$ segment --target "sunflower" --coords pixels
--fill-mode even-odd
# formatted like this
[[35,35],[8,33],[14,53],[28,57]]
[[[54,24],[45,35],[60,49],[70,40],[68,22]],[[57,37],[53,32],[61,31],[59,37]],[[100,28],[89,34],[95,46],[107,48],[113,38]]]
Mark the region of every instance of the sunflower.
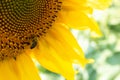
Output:
[[39,63],[47,69],[56,73],[63,75],[68,80],[74,80],[74,75],[75,73],[72,65],[74,64],[78,64],[82,66],[83,67],[88,63],[92,62],[93,61],[85,58],[82,50],[71,33],[70,30],[71,28],[80,29],[91,29],[91,31],[99,36],[101,35],[101,33],[95,21],[92,17],[91,14],[92,16],[93,9],[102,9],[106,8],[110,4],[111,0],[1,0],[0,3],[0,80],[40,80],[39,74],[34,62],[34,60],[38,61]]

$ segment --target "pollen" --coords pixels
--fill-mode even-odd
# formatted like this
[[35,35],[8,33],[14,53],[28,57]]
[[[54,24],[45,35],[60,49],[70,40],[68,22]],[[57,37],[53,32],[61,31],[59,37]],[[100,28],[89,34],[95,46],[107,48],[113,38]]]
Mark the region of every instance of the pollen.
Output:
[[16,59],[16,56],[22,53],[25,49],[29,48],[32,49],[37,46],[37,39],[39,38],[47,32],[49,28],[51,28],[56,19],[57,15],[58,17],[58,12],[59,12],[61,8],[62,2],[58,0],[1,0],[0,3],[0,61],[7,59],[13,58]]

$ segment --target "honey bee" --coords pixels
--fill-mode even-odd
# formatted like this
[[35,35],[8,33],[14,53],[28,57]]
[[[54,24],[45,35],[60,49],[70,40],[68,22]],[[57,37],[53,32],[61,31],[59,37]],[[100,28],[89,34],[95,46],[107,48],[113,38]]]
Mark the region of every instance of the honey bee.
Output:
[[37,45],[37,37],[33,37],[32,42],[30,48],[31,49],[35,48]]

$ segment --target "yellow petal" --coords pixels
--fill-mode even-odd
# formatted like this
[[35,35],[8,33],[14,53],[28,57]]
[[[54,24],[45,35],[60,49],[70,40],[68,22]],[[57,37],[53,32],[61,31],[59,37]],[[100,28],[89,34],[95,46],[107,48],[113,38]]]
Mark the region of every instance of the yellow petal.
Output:
[[76,63],[82,65],[80,66],[85,66],[88,62],[89,64],[89,60],[85,59],[82,49],[79,46],[71,33],[68,28],[60,24],[56,24],[59,26],[55,27],[54,27],[46,34],[47,36],[42,37],[39,42],[40,47],[39,45],[38,50],[37,48],[32,52],[37,53],[32,55],[35,55],[35,59],[36,57],[38,61],[39,61],[41,65],[50,70],[57,73],[61,74],[67,78],[69,80],[73,80],[74,76],[74,72],[72,66],[73,63]]
[[[66,61],[67,60],[73,62],[77,60],[82,64],[83,62],[83,64],[86,63],[86,59],[84,57],[83,51],[82,50],[78,45],[76,42],[76,41],[70,32],[69,29],[68,29],[63,26],[57,26],[59,27],[52,29],[54,30],[50,30],[52,31],[48,33],[51,35],[46,35],[48,36],[44,39],[48,42],[48,45],[51,45],[52,49],[53,47],[55,51],[56,49],[56,52],[61,52],[57,55],[61,56],[61,58],[65,59],[66,55],[67,57]],[[56,45],[57,43],[57,47]]]
[[29,56],[28,54],[27,56],[27,53],[30,54],[28,53],[30,52],[26,52],[26,53],[22,54],[19,56],[18,55],[18,60],[17,58],[16,62],[19,68],[21,75],[21,80],[40,80],[40,75],[39,77],[38,71],[35,65],[32,60]]
[[[86,0],[64,0],[62,4],[62,11],[60,12],[69,12],[75,10],[83,12],[90,13],[90,15],[93,11],[91,7],[87,5],[86,4]],[[77,13],[76,12],[76,14],[77,14]]]
[[[55,50],[48,45],[46,45],[47,43],[43,40],[41,40],[39,44],[40,44],[40,48],[39,49],[36,53],[37,54],[34,54],[36,58],[40,63],[40,64],[46,68],[47,69],[54,72],[62,75],[66,78],[68,79],[66,80],[74,80],[74,73],[73,68],[71,63],[64,60],[58,55],[59,53],[60,52],[55,52]],[[67,59],[67,56],[66,57]]]
[[40,80],[40,78],[33,62],[32,62],[30,57],[25,54],[23,54],[19,55],[16,59],[15,61],[15,59],[5,60],[2,62],[1,60],[0,65],[0,80]]
[[112,1],[113,0],[88,0],[88,5],[94,8],[99,9],[105,9],[109,7],[111,5]]
[[102,34],[99,28],[97,23],[96,22],[92,17],[92,16],[83,12],[77,11],[71,11],[69,12],[61,13],[64,19],[62,20],[65,25],[71,27],[71,28],[80,29],[80,30],[83,29],[90,29],[92,32],[93,33],[95,34],[93,35],[98,37],[102,36]]

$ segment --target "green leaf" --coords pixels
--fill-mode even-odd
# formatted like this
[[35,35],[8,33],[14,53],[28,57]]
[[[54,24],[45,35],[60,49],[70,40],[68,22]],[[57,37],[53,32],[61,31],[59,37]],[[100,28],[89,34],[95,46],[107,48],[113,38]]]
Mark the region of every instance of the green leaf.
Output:
[[107,58],[107,60],[106,60],[109,64],[114,65],[118,65],[119,64],[120,66],[120,52],[117,52],[113,54],[113,56]]
[[89,73],[89,79],[87,80],[97,80],[97,73],[95,69],[94,69],[92,65],[88,64],[90,65],[87,65],[88,75]]

